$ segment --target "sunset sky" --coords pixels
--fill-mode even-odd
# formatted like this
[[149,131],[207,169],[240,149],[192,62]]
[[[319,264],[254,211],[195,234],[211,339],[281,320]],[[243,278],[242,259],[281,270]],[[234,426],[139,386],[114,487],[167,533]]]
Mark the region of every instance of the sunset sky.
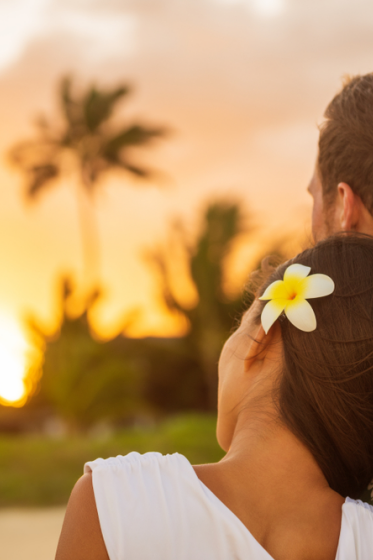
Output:
[[94,317],[96,330],[103,336],[115,335],[123,317],[130,309],[141,309],[140,319],[132,334],[177,334],[176,320],[166,316],[157,299],[157,286],[142,256],[145,251],[165,241],[170,222],[179,215],[193,233],[205,204],[218,196],[238,196],[256,227],[256,235],[237,249],[235,285],[244,282],[239,273],[265,238],[291,236],[296,251],[297,241],[309,235],[310,201],[306,191],[316,155],[317,129],[325,106],[340,87],[342,75],[373,71],[373,4],[367,0],[14,0],[0,0],[0,262],[0,396],[2,379],[18,368],[2,366],[1,347],[22,354],[25,345],[19,332],[24,316],[31,313],[50,328],[55,321],[57,278],[68,271],[82,279],[82,251],[73,181],[66,180],[50,189],[32,206],[24,204],[22,176],[7,163],[7,151],[16,141],[33,136],[33,121],[39,114],[55,115],[57,82],[64,74],[72,74],[81,88],[92,82],[109,86],[124,82],[133,83],[133,91],[117,120],[141,119],[152,125],[165,124],[172,131],[167,138],[136,156],[163,172],[164,180],[142,185],[123,174],[112,174],[103,181],[96,202],[102,245],[105,294]]

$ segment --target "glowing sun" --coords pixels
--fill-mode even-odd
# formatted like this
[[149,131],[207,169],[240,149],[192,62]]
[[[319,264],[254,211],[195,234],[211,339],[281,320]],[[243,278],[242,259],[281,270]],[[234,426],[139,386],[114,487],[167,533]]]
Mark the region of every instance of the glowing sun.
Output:
[[29,346],[25,338],[21,328],[14,318],[6,315],[0,314],[0,400],[5,404],[21,403],[24,399],[26,390],[24,380],[26,369],[26,353]]

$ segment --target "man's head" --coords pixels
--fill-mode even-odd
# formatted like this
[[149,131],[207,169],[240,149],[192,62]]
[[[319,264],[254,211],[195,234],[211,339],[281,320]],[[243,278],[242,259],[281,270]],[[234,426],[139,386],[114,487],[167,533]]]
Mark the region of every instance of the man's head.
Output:
[[373,73],[362,76],[357,76],[347,81],[342,89],[333,99],[327,108],[324,115],[325,119],[320,128],[319,151],[314,174],[308,189],[314,200],[312,226],[315,242],[337,232],[352,230],[373,235]]

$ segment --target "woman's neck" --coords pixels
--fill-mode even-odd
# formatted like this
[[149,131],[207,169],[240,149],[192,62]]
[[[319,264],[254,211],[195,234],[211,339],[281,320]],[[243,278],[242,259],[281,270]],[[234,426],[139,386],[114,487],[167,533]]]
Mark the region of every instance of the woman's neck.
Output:
[[[201,480],[246,526],[259,543],[275,558],[303,558],[303,547],[313,551],[309,558],[332,559],[337,547],[341,521],[341,509],[344,499],[331,490],[320,468],[310,452],[288,429],[277,422],[262,418],[256,422],[250,421],[242,413],[239,418],[229,451],[219,463],[195,467],[196,473]],[[298,543],[292,554],[286,544],[295,538]]]
[[292,490],[292,494],[296,491],[305,491],[309,488],[328,489],[328,484],[318,464],[309,450],[290,430],[270,416],[248,421],[243,411],[238,419],[236,427],[229,451],[221,462],[222,466],[242,473],[243,477],[255,482],[254,486],[257,490],[267,488],[269,494],[273,497],[281,492],[288,493],[288,485]]

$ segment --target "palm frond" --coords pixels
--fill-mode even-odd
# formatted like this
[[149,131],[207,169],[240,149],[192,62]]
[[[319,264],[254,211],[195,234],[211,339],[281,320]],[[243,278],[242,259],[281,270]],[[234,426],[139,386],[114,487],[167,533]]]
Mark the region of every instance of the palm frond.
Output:
[[123,130],[108,140],[104,148],[104,154],[106,158],[110,160],[112,157],[117,158],[120,152],[123,148],[145,144],[155,138],[163,135],[166,133],[166,129],[160,128],[149,128],[135,124]]
[[162,248],[158,248],[151,251],[147,251],[144,255],[145,259],[154,269],[159,279],[160,293],[167,308],[172,312],[178,312],[183,315],[187,315],[188,311],[178,300],[175,296],[172,286],[171,276],[168,264],[168,255]]
[[63,114],[66,119],[67,123],[71,125],[76,125],[76,102],[73,100],[71,92],[72,84],[72,80],[70,76],[65,76],[60,83],[59,93],[59,97]]
[[136,166],[131,164],[124,161],[119,160],[117,161],[116,165],[136,176],[142,178],[149,178],[152,176],[152,172],[149,170],[142,167]]
[[115,104],[124,96],[128,94],[131,89],[125,85],[116,88],[110,91],[99,90],[95,87],[91,88],[84,97],[82,101],[82,107],[85,123],[89,131],[94,132],[99,128],[102,123],[109,119],[113,112]]
[[54,161],[59,150],[58,142],[53,139],[47,137],[43,138],[38,137],[34,140],[27,140],[14,145],[9,152],[8,156],[11,163],[16,166],[27,172],[31,166],[52,162]]
[[36,197],[42,189],[44,189],[47,185],[49,186],[52,181],[58,177],[59,173],[59,169],[57,165],[53,164],[46,164],[42,165],[37,165],[32,167],[28,169],[27,177],[27,181],[26,194],[27,198],[32,199]]

